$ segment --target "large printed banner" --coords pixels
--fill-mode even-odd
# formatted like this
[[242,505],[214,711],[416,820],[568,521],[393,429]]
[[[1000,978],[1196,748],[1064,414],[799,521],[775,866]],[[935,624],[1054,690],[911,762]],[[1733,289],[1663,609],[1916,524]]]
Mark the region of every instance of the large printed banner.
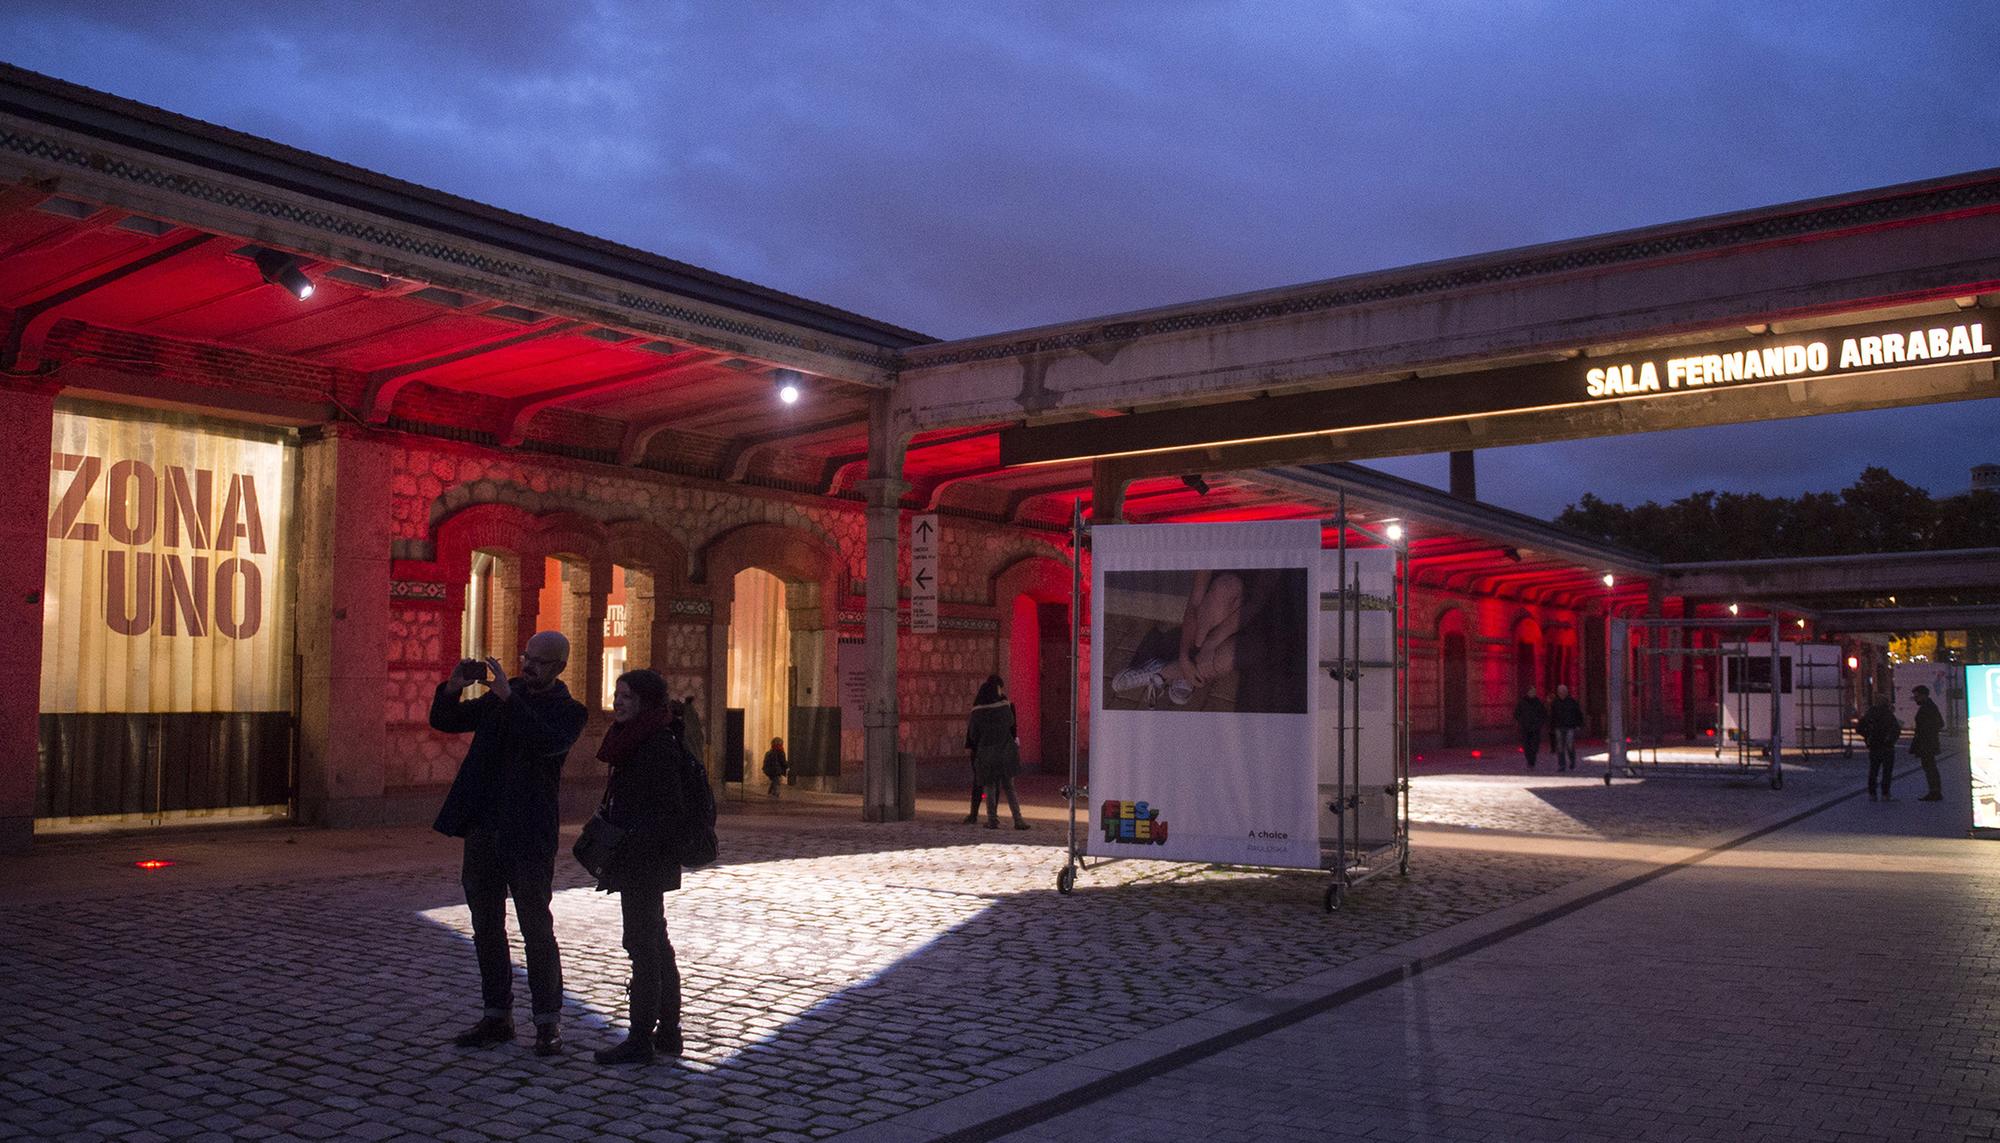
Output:
[[2000,831],[2000,665],[1982,664],[1966,666],[1966,702],[1973,823],[1975,829]]
[[1320,530],[1316,521],[1259,523],[1102,526],[1092,529],[1093,613],[1090,855],[1306,868],[1319,867],[1315,725],[1318,696],[1311,677],[1319,656],[1317,615]]
[[248,712],[290,710],[291,615],[282,530],[290,512],[292,449],[273,432],[208,428],[168,417],[100,416],[57,408],[50,465],[40,710],[45,714]]

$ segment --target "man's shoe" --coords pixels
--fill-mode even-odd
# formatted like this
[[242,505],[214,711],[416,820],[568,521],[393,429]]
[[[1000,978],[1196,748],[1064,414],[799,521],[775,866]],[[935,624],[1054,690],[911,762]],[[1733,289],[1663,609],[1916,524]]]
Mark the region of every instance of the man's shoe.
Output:
[[1013,828],[1016,830],[1028,830],[1032,828],[1029,822],[1018,818],[1013,821]]
[[615,1065],[633,1063],[650,1063],[654,1058],[654,1044],[649,1034],[632,1034],[618,1044],[592,1053],[595,1062],[602,1065]]
[[964,818],[962,824],[977,824],[979,815],[975,812],[967,814]]
[[548,1024],[538,1024],[533,1051],[535,1055],[545,1057],[555,1056],[563,1050],[563,1042],[559,1026],[552,1023]]
[[472,1026],[455,1036],[452,1042],[455,1046],[465,1048],[480,1047],[507,1042],[513,1039],[516,1031],[514,1022],[510,1019],[499,1017],[484,1017]]
[[1931,793],[1923,796],[1918,799],[1919,801],[1934,802],[1943,800],[1941,793]]
[[652,1043],[657,1055],[672,1058],[678,1058],[683,1054],[684,1046],[681,1030],[678,1025],[667,1025],[663,1024],[654,1031]]
[[1874,802],[1878,800],[1878,796],[1874,790],[1870,790],[1867,795],[1869,801]]
[[985,823],[984,828],[998,830],[998,823],[997,819],[990,819]]
[[1884,802],[1889,802],[1897,800],[1893,796],[1886,792],[1884,792],[1881,796],[1880,800]]

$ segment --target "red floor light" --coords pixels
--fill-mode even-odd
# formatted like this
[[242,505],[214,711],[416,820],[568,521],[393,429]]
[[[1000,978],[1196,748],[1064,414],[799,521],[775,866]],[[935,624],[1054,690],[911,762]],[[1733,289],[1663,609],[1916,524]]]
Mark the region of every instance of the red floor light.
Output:
[[162,859],[144,859],[133,863],[135,868],[146,870],[153,870],[167,868],[174,865],[174,861]]
[[1481,759],[1483,756],[1483,751],[1474,749],[1476,750],[1471,751],[1471,757],[1474,759]]

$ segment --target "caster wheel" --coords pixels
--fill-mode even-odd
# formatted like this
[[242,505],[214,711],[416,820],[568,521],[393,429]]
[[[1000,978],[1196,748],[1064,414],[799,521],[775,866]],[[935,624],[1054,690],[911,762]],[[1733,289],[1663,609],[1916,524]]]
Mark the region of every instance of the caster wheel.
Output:
[[1406,878],[1409,876],[1409,864],[1407,860],[1403,860],[1399,865],[1399,876]]
[[1057,879],[1057,887],[1059,894],[1068,895],[1072,893],[1075,881],[1075,866],[1066,865],[1059,871]]
[[1339,909],[1341,897],[1340,886],[1336,884],[1327,889],[1324,899],[1324,908],[1327,913],[1333,913]]

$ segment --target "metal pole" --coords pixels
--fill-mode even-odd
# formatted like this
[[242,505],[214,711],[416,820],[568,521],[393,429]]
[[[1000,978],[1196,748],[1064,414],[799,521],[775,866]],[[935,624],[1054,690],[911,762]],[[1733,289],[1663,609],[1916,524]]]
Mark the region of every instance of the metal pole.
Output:
[[1626,636],[1626,620],[1614,615],[1607,617],[1607,656],[1609,703],[1607,722],[1608,743],[1607,778],[1613,773],[1626,768],[1628,763],[1625,747],[1626,660],[1625,650]]
[[1770,744],[1770,771],[1774,781],[1781,772],[1782,733],[1781,710],[1781,680],[1780,676],[1781,648],[1780,641],[1781,629],[1780,614],[1774,610],[1771,615],[1769,633],[1770,645],[1771,721]]
[[1079,776],[1079,720],[1078,711],[1080,699],[1078,680],[1084,667],[1080,661],[1080,642],[1081,566],[1083,555],[1083,529],[1080,498],[1073,500],[1072,535],[1072,581],[1070,638],[1071,666],[1069,674],[1069,775],[1067,791],[1068,815],[1067,840],[1068,863],[1073,866],[1078,856],[1076,816]]
[[1336,873],[1344,882],[1347,865],[1347,812],[1346,727],[1347,709],[1346,545],[1345,538],[1347,518],[1344,490],[1339,494],[1337,506],[1337,584],[1339,609],[1336,613],[1337,645],[1334,667],[1336,681],[1337,717],[1335,730],[1337,787],[1336,806]]

